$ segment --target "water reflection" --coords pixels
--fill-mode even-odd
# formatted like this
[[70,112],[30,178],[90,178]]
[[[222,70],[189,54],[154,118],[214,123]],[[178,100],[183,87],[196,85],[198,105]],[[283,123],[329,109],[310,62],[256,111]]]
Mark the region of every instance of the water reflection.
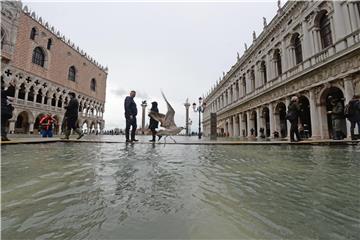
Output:
[[302,239],[356,239],[359,233],[360,214],[359,147],[265,146],[209,146],[114,144],[93,144],[57,143],[58,144],[6,146],[2,148],[2,238],[7,239],[85,239],[154,238],[191,238]]

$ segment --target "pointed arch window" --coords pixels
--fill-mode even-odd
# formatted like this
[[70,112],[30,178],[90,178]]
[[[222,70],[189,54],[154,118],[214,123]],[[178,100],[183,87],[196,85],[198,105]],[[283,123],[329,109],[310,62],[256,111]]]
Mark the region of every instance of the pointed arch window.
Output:
[[72,66],[69,68],[68,75],[68,80],[75,81],[76,79],[76,70],[74,66]]
[[52,45],[52,40],[53,39],[49,38],[47,44],[47,49],[50,50]]
[[91,78],[90,88],[92,91],[96,91],[96,81],[94,77],[92,80]]
[[30,39],[35,40],[35,38],[37,34],[36,28],[34,26],[31,30],[30,37]]
[[39,47],[36,47],[33,52],[32,58],[32,62],[35,64],[40,65],[38,66],[44,67],[45,57],[44,51]]

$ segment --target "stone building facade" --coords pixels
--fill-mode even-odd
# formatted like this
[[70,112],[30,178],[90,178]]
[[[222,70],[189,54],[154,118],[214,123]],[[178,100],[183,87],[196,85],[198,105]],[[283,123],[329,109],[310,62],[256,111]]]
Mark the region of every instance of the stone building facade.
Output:
[[[74,91],[80,103],[79,114],[79,125],[85,128],[88,132],[99,131],[103,130],[104,126],[103,114],[104,112],[106,84],[108,69],[102,66],[53,27],[32,12],[19,1],[1,1],[1,81],[8,93],[14,107],[13,117],[9,122],[9,133],[37,133],[40,118],[45,114],[52,113],[61,124],[65,111],[64,107],[69,100],[68,93]],[[60,126],[54,132],[61,132]]]
[[[217,130],[219,135],[234,137],[251,137],[260,136],[262,128],[267,137],[278,135],[283,138],[288,136],[290,125],[285,117],[291,96],[296,95],[300,98],[301,110],[300,119],[307,135],[312,138],[328,139],[332,137],[332,129],[330,115],[326,113],[330,109],[329,96],[336,96],[341,98],[345,104],[356,94],[360,94],[360,1],[288,1],[283,7],[279,7],[277,14],[268,25],[264,18],[264,29],[258,37],[253,32],[253,43],[244,53],[224,76],[211,89],[204,99],[207,105],[203,116],[204,134],[209,136],[210,130],[210,113],[217,113]],[[343,120],[343,132],[349,136],[349,121]]]

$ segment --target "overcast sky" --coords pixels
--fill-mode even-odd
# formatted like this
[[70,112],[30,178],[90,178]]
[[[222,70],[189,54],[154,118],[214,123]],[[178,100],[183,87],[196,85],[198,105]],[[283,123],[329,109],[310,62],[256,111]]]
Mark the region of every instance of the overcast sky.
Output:
[[[185,126],[185,109],[183,104],[188,97],[190,102],[197,101],[198,97],[203,95],[216,82],[223,72],[227,72],[236,61],[237,51],[242,55],[244,50],[244,42],[251,46],[253,30],[259,35],[263,28],[263,22],[262,17],[267,17],[268,24],[277,12],[277,2],[270,1],[228,2],[207,2],[203,1],[181,3],[171,2],[91,2],[23,2],[56,29],[97,60],[101,64],[109,67],[107,86],[105,112],[106,129],[110,129],[115,127],[124,128],[123,100],[130,90],[134,88],[138,93],[136,100],[139,110],[141,101],[145,99],[149,103],[155,100],[159,102],[159,111],[166,113],[166,106],[161,97],[160,89],[162,89],[175,110],[177,126]],[[197,129],[197,116],[194,112],[189,115],[193,122],[192,129]],[[139,111],[138,123],[139,127],[141,123],[141,111]]]

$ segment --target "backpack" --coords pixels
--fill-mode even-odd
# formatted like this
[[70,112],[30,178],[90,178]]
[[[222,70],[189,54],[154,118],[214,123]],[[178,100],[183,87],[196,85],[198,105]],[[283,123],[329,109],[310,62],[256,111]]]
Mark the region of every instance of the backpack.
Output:
[[347,118],[351,117],[354,113],[354,110],[352,104],[348,103],[348,105],[347,103],[344,109],[344,116]]

